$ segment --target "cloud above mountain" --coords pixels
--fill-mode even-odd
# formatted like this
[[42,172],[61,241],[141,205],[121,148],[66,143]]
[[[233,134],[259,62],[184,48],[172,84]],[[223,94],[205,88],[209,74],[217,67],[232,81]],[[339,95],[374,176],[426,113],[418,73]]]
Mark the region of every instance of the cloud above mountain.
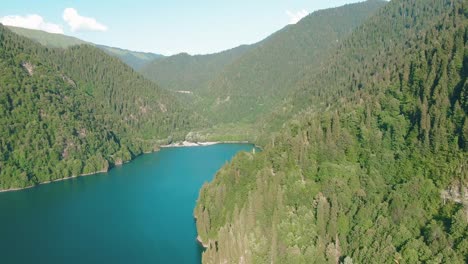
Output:
[[286,13],[289,18],[289,24],[295,24],[299,22],[302,18],[306,17],[309,13],[307,10],[303,9],[296,12],[293,12],[289,10],[286,11]]
[[40,30],[52,33],[58,33],[63,34],[64,32],[62,26],[57,24],[46,22],[42,16],[35,14],[30,15],[22,16],[16,15],[12,15],[8,16],[0,17],[0,22],[4,25],[19,27],[31,29]]
[[81,31],[99,31],[103,32],[108,30],[108,27],[98,22],[95,18],[89,17],[81,16],[76,9],[72,8],[66,8],[63,13],[63,18],[65,22],[69,25],[70,29],[72,32]]

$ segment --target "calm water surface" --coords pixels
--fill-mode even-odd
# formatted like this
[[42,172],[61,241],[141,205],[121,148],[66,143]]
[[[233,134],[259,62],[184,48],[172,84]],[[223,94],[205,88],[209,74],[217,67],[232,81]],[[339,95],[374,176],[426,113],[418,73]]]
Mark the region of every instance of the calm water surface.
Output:
[[201,249],[196,241],[196,231],[193,215],[193,211],[199,191],[204,182],[211,181],[216,171],[239,151],[251,151],[253,146],[244,144],[224,144],[205,147],[179,148],[164,149],[157,153],[142,156],[130,163],[106,173],[54,183],[16,192],[0,193],[0,263],[201,263]]

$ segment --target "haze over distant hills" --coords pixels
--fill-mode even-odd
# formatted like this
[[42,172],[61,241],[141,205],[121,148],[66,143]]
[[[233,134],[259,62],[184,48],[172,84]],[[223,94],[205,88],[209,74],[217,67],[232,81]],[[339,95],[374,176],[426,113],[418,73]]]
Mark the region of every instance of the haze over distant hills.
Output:
[[196,107],[218,123],[245,122],[250,123],[255,122],[259,115],[267,113],[287,96],[306,72],[316,72],[330,51],[337,47],[344,38],[377,10],[384,5],[385,1],[369,1],[363,3],[347,5],[342,7],[315,12],[294,25],[290,25],[258,43],[253,45],[240,47],[232,50],[216,54],[197,56],[191,56],[184,54],[172,56],[147,64],[141,71],[144,76],[157,82],[171,90],[186,90],[191,91],[202,98]]
[[10,26],[6,26],[15,33],[31,39],[45,46],[57,48],[67,48],[75,45],[86,44],[94,45],[103,50],[110,55],[117,57],[136,70],[138,70],[146,64],[158,58],[162,58],[163,56],[158,54],[132,51],[129,50],[112,47],[90,43],[77,38],[60,34],[54,34],[43,31]]
[[232,63],[254,48],[254,45],[244,45],[229,50],[214,54],[202,55],[191,55],[183,53],[157,60],[152,61],[139,70],[145,77],[158,83],[167,89],[174,91],[183,91],[198,92],[204,89],[208,86],[210,81],[222,72],[224,68]]

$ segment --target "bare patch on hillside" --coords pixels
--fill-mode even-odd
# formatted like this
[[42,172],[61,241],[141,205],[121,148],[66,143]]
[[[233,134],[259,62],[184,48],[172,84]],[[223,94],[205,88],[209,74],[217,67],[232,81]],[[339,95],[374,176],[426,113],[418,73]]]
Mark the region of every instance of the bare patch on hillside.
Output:
[[224,99],[222,99],[218,97],[216,101],[216,105],[220,105],[220,104],[229,102],[230,101],[230,97],[229,95]]
[[160,107],[161,112],[166,113],[167,111],[167,107],[165,105],[160,102],[158,103],[159,105],[159,109]]
[[34,66],[29,62],[24,62],[21,64],[23,68],[27,71],[30,76],[33,76],[34,72]]

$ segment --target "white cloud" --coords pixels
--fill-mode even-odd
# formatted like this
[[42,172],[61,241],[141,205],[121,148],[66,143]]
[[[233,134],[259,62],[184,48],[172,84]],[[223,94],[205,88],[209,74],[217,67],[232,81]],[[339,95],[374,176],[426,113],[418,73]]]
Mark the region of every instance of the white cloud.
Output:
[[107,31],[108,27],[96,21],[96,19],[90,17],[86,17],[79,15],[76,9],[72,8],[66,8],[63,13],[63,18],[65,22],[69,25],[72,32],[83,30],[84,31]]
[[302,18],[306,17],[309,13],[307,10],[303,9],[301,10],[296,12],[292,12],[288,10],[287,9],[286,13],[289,18],[289,24],[295,24],[301,20]]
[[64,34],[63,29],[61,25],[50,23],[44,21],[43,17],[35,14],[31,14],[33,15],[28,15],[24,16],[14,15],[10,16],[0,17],[0,23],[6,25],[19,27],[46,31],[52,33],[57,33]]

